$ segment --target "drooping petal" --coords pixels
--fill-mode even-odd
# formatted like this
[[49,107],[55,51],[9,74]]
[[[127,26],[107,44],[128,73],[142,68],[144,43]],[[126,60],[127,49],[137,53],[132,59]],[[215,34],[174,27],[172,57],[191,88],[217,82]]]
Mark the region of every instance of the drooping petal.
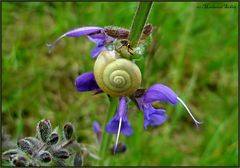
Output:
[[119,103],[117,111],[115,115],[111,121],[107,124],[107,129],[106,127],[107,132],[114,134],[117,134],[118,132],[120,117],[122,121],[120,129],[120,132],[125,135],[131,135],[133,132],[131,128],[131,126],[127,118],[127,98],[125,97],[120,97],[119,99]]
[[129,121],[128,120],[127,118],[125,121],[123,119],[121,129],[121,133],[124,135],[130,136],[133,132]]
[[75,81],[75,85],[77,89],[79,92],[90,91],[97,91],[101,90],[98,86],[95,79],[93,72],[87,72],[85,73],[84,73],[77,77]]
[[60,40],[66,36],[72,37],[85,36],[91,35],[94,36],[96,34],[100,34],[105,31],[104,30],[104,29],[100,27],[96,27],[90,26],[88,27],[83,27],[74,29],[67,32],[62,35],[55,40],[54,42],[47,44],[48,49],[49,47],[49,52],[51,52],[51,50],[55,47],[56,43],[60,41]]
[[143,109],[144,115],[144,128],[146,129],[149,125],[151,126],[155,126],[160,125],[164,123],[166,121],[167,117],[165,113],[165,110],[161,109],[156,109],[150,105],[149,105]]
[[82,27],[74,29],[65,33],[65,36],[69,36],[73,37],[84,36],[90,35],[94,33],[95,34],[101,33],[104,29],[100,27],[95,27],[91,26],[89,27]]
[[119,116],[115,115],[108,123],[106,129],[107,132],[113,134],[117,134],[119,122]]
[[170,103],[174,105],[176,105],[178,102],[177,95],[168,87],[162,84],[155,84],[148,89],[143,96],[143,102],[146,103],[151,103],[155,101],[162,101]]
[[96,47],[92,49],[91,54],[92,58],[94,58],[98,56],[102,51],[107,50],[104,46],[96,46]]

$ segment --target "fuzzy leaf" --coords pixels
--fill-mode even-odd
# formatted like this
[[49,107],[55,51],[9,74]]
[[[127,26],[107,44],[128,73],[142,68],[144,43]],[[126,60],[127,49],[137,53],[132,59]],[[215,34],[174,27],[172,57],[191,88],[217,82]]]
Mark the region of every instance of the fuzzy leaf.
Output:
[[8,159],[11,157],[9,156],[17,155],[19,151],[18,149],[11,149],[6,151],[2,154],[3,158],[4,159]]

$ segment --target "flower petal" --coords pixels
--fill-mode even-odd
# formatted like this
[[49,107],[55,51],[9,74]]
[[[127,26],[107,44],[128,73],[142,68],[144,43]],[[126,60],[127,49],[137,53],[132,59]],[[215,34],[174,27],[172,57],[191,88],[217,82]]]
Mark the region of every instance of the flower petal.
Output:
[[[100,35],[104,32],[104,29],[100,27],[96,27],[91,26],[87,27],[82,27],[71,30],[65,33],[59,37],[53,42],[49,44],[47,44],[47,46],[49,49],[50,54],[52,50],[59,41],[63,38],[67,36],[73,37],[84,36],[97,36],[98,33],[100,37]],[[107,40],[104,40],[104,44],[105,42]],[[104,34],[103,34],[104,36],[106,35]]]
[[165,113],[165,110],[161,109],[156,109],[154,108],[150,105],[142,110],[144,110],[144,128],[146,129],[149,125],[151,126],[155,126],[160,125],[164,123],[166,121],[167,117]]
[[96,47],[92,49],[91,54],[92,58],[94,58],[98,56],[102,51],[107,50],[104,46],[96,46]]
[[94,121],[93,124],[93,131],[97,134],[99,132],[101,132],[101,128],[98,122]]
[[106,128],[106,131],[112,134],[117,134],[119,122],[119,120],[118,116],[115,115],[112,120],[109,121]]
[[[119,117],[115,115],[113,119],[107,124],[106,131],[109,133],[113,134],[117,134],[118,132],[119,121]],[[128,136],[132,134],[133,133],[132,129],[128,120],[124,120],[126,121],[122,121],[121,129],[121,133]]]
[[102,133],[101,128],[98,122],[94,121],[93,126],[93,130],[96,136],[98,143],[100,143],[102,138]]
[[82,92],[87,91],[99,91],[100,89],[97,84],[94,76],[93,72],[89,72],[82,74],[80,76],[79,75],[75,81],[75,85],[78,91]]
[[130,136],[133,132],[129,121],[127,120],[123,121],[122,120],[121,133],[124,135]]
[[74,29],[65,33],[64,35],[67,36],[75,37],[80,36],[85,36],[95,33],[93,34],[97,33],[95,34],[101,33],[104,29],[100,27],[93,27],[89,26],[91,27],[82,27]]
[[155,84],[148,89],[143,96],[144,100],[142,101],[145,103],[151,103],[155,101],[162,101],[170,103],[174,105],[176,105],[178,102],[177,95],[168,87],[162,84]]
[[127,112],[127,98],[124,96],[119,98],[119,102],[117,112],[119,116],[120,117],[125,119],[122,120],[126,119],[127,115],[126,116]]
[[87,36],[89,40],[97,44],[98,45],[104,45],[106,42],[106,35],[104,34],[93,34],[95,35],[91,35]]
[[114,134],[117,134],[118,132],[118,130],[120,118],[122,118],[121,129],[120,129],[122,134],[127,135],[131,135],[133,132],[131,128],[131,126],[127,118],[127,98],[125,97],[120,97],[119,99],[119,103],[117,111],[115,115],[111,121],[107,124],[107,129],[106,127],[107,132]]

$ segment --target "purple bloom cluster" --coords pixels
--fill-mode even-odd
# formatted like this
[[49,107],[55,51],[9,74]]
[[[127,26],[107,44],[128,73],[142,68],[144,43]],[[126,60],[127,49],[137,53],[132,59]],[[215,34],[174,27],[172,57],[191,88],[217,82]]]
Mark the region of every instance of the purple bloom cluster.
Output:
[[[139,108],[144,114],[144,126],[145,130],[148,126],[157,126],[163,124],[167,118],[164,109],[157,109],[152,106],[153,102],[157,101],[169,103],[173,105],[177,105],[179,101],[186,109],[194,121],[196,125],[201,124],[193,116],[188,108],[182,100],[168,87],[162,84],[154,84],[139,96],[134,96],[134,100],[135,100]],[[64,34],[57,39],[51,44],[48,45],[50,49],[61,39],[66,36],[73,37],[83,36],[87,36],[92,42],[96,43],[96,48],[92,49],[91,54],[93,58],[97,57],[99,53],[106,49],[105,46],[110,43],[114,41],[114,38],[108,35],[107,34],[105,28],[95,27],[82,27],[70,31]],[[113,118],[108,122],[107,126],[106,131],[112,134],[117,134],[117,138],[116,145],[118,142],[119,134],[121,133],[128,136],[132,134],[133,131],[127,117],[128,98],[124,96],[119,97],[119,102],[117,110]],[[87,72],[82,74],[76,78],[75,84],[77,91],[81,92],[92,91],[96,93],[102,92],[95,79],[93,72]],[[94,131],[100,133],[100,128],[95,122],[94,127]]]
[[[157,126],[162,124],[166,121],[167,117],[164,109],[157,109],[152,106],[152,103],[156,101],[160,101],[169,103],[176,106],[179,102],[183,104],[194,121],[196,125],[201,124],[193,116],[188,108],[182,100],[168,87],[162,84],[155,84],[148,88],[142,96],[138,97],[134,97],[140,109],[144,114],[144,126],[145,130],[148,126]],[[133,131],[127,117],[127,105],[128,99],[124,96],[119,97],[119,102],[117,110],[114,116],[108,123],[106,129],[107,132],[113,134],[117,134],[117,138],[115,147],[117,146],[120,133],[127,136],[132,135]],[[76,87],[79,92],[92,91],[96,92],[97,91],[101,91],[97,84],[93,72],[87,72],[77,77],[75,84]]]

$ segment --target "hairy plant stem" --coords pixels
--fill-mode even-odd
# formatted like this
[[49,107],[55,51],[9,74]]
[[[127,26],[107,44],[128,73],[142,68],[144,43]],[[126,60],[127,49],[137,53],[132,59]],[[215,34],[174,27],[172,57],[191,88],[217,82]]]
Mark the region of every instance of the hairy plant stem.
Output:
[[103,129],[103,133],[102,140],[99,152],[99,155],[101,159],[102,160],[97,163],[99,164],[99,162],[101,162],[101,164],[104,160],[108,151],[110,143],[111,143],[112,135],[106,132],[106,128],[107,124],[109,121],[113,116],[116,111],[118,103],[118,98],[116,97],[112,97],[108,96],[109,100],[109,105],[108,110],[105,121]]
[[133,47],[136,47],[138,43],[145,24],[147,20],[153,2],[139,2],[139,4],[133,20],[131,27],[130,34],[128,39]]

